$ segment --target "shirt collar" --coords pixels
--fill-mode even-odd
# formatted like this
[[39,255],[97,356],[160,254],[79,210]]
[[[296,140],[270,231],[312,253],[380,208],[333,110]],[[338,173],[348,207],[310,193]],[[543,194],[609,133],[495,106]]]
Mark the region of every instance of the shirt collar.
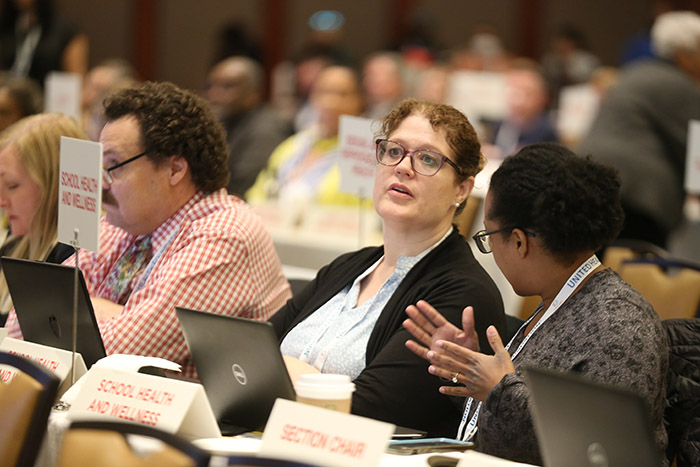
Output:
[[203,191],[199,191],[191,198],[169,218],[155,230],[151,233],[153,250],[157,252],[168,239],[181,225],[194,205],[201,201],[204,196]]

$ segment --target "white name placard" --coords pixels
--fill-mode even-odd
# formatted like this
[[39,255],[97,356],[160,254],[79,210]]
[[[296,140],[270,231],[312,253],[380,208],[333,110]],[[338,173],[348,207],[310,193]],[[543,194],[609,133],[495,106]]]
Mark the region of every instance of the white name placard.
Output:
[[696,120],[689,121],[686,163],[685,188],[687,192],[691,193],[700,194],[700,121]]
[[277,399],[267,423],[262,438],[260,455],[313,463],[317,465],[328,465],[348,467],[360,467],[378,465],[396,426],[391,424],[282,399]]
[[500,120],[505,117],[507,109],[507,87],[505,74],[496,72],[476,71],[456,71],[451,74],[447,89],[446,103],[451,105],[465,113],[472,123],[477,123],[480,119]]
[[47,112],[62,113],[72,117],[80,123],[81,117],[81,96],[82,80],[81,75],[61,72],[52,72],[47,77],[45,81],[45,109]]
[[59,201],[58,222],[58,241],[71,245],[75,240],[75,230],[78,229],[78,247],[98,253],[99,245],[99,221],[101,214],[102,176],[102,144],[61,136],[60,153]]
[[341,115],[339,125],[339,146],[340,156],[338,164],[340,169],[341,175],[340,191],[361,197],[370,197],[373,191],[376,163],[374,138],[371,128],[373,120],[354,116]]
[[[0,350],[21,356],[33,361],[56,374],[62,383],[59,389],[59,395],[66,391],[73,381],[69,381],[72,358],[72,352],[47,346],[6,337],[0,345]],[[75,381],[87,372],[86,366],[80,353],[76,353]],[[5,383],[9,382],[13,379],[17,372],[9,367],[3,365],[0,371],[0,380]]]
[[203,387],[199,384],[145,374],[128,372],[97,367],[93,367],[86,376],[80,391],[68,414],[70,420],[103,419],[111,419],[156,427],[165,431],[178,434],[189,439],[221,437],[221,434]]

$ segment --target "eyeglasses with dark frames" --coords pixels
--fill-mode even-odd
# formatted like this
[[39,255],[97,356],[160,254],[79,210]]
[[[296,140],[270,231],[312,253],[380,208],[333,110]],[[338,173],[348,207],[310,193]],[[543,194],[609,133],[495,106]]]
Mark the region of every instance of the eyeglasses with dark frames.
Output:
[[[472,237],[481,253],[486,254],[492,253],[492,250],[490,240],[490,236],[499,233],[511,231],[518,227],[508,227],[489,232],[486,232],[486,230],[482,230],[478,232]],[[535,238],[536,234],[527,230],[521,229],[526,235]]]
[[114,177],[112,174],[113,171],[130,163],[138,159],[147,154],[147,152],[143,152],[126,160],[116,164],[108,168],[103,168],[103,174],[106,181],[111,185],[114,181]]
[[410,157],[412,169],[416,172],[425,176],[432,176],[436,174],[446,161],[461,177],[463,171],[452,161],[447,157],[437,152],[426,149],[418,149],[413,151],[409,151],[399,143],[386,139],[376,139],[376,158],[379,164],[386,166],[397,166],[406,156]]

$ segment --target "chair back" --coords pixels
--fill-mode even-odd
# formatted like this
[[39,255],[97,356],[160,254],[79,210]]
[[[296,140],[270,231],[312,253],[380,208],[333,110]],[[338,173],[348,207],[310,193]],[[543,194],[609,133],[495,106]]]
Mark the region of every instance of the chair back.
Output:
[[639,240],[617,240],[605,250],[603,260],[604,264],[614,270],[627,282],[643,295],[652,305],[661,319],[682,318],[693,318],[700,310],[700,264],[685,259],[673,257],[669,252],[653,244]]
[[673,260],[656,260],[643,259],[623,261],[619,268],[619,273],[622,278],[640,292],[652,305],[661,319],[684,318],[691,318],[696,316],[700,307],[700,271]]
[[[70,429],[64,435],[58,460],[57,467],[66,467],[80,465],[89,465],[95,467],[144,467],[165,465],[175,467],[204,467],[209,465],[210,455],[185,439],[152,427],[121,422],[101,421],[72,422]],[[147,439],[138,445],[141,449],[134,449],[126,438],[132,435]],[[158,446],[154,448],[154,441]]]
[[649,259],[670,258],[671,254],[662,248],[654,244],[645,241],[632,239],[619,239],[605,249],[605,253],[602,257],[602,263],[606,266],[619,273],[622,263],[631,260],[645,258]]
[[0,385],[0,449],[0,455],[5,465],[30,466],[34,464],[46,431],[49,415],[58,390],[59,380],[54,374],[31,361],[19,356],[4,352],[0,352],[0,364],[14,368],[17,372],[16,376],[7,384]]

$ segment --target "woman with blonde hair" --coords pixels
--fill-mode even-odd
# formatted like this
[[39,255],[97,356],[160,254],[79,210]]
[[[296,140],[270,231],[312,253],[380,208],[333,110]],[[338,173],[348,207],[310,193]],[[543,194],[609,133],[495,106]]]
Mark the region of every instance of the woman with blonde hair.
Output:
[[[82,139],[88,139],[76,121],[67,116],[59,114],[39,114],[22,119],[0,134],[0,206],[4,209],[10,225],[10,235],[0,249],[0,256],[19,258],[59,263],[72,254],[72,248],[57,242],[58,194],[60,150],[60,137],[65,136]],[[0,281],[0,322],[4,320],[12,305],[4,276]]]

